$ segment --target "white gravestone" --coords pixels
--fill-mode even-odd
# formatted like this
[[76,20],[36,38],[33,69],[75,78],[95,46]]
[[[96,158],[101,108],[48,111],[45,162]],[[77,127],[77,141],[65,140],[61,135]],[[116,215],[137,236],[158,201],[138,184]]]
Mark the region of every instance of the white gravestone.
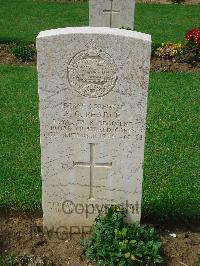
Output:
[[120,28],[129,29],[133,30],[134,24],[134,18],[135,0],[90,0],[89,3],[89,22],[90,26],[97,27],[103,27]]
[[44,226],[51,227],[68,226],[66,228],[90,226],[101,209],[105,212],[105,207],[116,203],[128,208],[129,212],[127,217],[130,222],[140,220],[142,187],[146,116],[147,108],[147,97],[151,47],[151,39],[149,35],[141,33],[118,29],[85,27],[81,28],[68,28],[44,31],[39,34],[37,38],[40,112],[41,159],[43,190],[43,202]]

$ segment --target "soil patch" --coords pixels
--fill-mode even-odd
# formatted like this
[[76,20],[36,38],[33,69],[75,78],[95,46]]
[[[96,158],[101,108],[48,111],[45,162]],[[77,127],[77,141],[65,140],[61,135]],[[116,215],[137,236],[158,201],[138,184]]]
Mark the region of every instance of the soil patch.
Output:
[[200,63],[192,64],[184,62],[180,62],[176,61],[163,59],[158,57],[153,57],[151,60],[151,71],[156,72],[189,72],[196,73],[200,72]]
[[15,217],[10,216],[6,217],[2,217],[0,220],[0,254],[4,255],[13,254],[17,256],[21,256],[26,254],[28,256],[34,256],[35,259],[42,258],[47,258],[55,264],[52,265],[71,265],[75,266],[82,265],[89,265],[87,260],[83,258],[83,252],[82,248],[80,244],[81,235],[75,234],[70,237],[66,232],[62,234],[60,230],[54,234],[50,231],[45,235],[43,234],[42,229],[42,218],[33,216],[19,215],[21,216]]
[[[52,265],[70,265],[74,266],[83,265],[97,265],[88,261],[87,261],[83,254],[83,250],[80,244],[81,237],[85,237],[89,234],[72,234],[71,236],[68,229],[62,235],[60,231],[56,233],[49,232],[44,235],[42,231],[42,218],[40,214],[35,215],[19,214],[15,217],[10,214],[6,216],[2,214],[0,220],[0,254],[3,255],[14,254],[18,256],[26,254],[28,256],[38,261],[38,258],[47,258],[55,264]],[[190,266],[196,266],[197,264],[198,256],[200,256],[200,227],[196,227],[192,230],[185,227],[165,229],[157,227],[157,231],[161,238],[163,243],[164,255],[166,261],[164,265],[179,266],[177,265]]]
[[[200,72],[200,63],[193,64],[181,62],[177,62],[172,60],[168,60],[153,56],[151,60],[151,71],[158,72],[162,71],[163,72],[191,72],[196,73]],[[24,61],[20,59],[13,55],[10,51],[9,45],[5,44],[0,44],[0,64],[23,65],[22,66],[32,65],[31,66],[37,65],[36,64],[36,55],[33,60],[34,61]]]

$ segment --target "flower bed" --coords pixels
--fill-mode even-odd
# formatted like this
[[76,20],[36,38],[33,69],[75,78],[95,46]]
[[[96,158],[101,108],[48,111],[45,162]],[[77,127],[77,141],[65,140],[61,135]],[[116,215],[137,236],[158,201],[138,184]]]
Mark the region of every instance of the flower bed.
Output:
[[171,42],[164,43],[159,47],[155,48],[153,51],[153,57],[170,61],[174,62],[183,63],[189,64],[195,67],[195,66],[200,65],[200,28],[196,28],[191,30],[186,33],[185,37],[185,41],[182,45],[182,43],[169,43]]

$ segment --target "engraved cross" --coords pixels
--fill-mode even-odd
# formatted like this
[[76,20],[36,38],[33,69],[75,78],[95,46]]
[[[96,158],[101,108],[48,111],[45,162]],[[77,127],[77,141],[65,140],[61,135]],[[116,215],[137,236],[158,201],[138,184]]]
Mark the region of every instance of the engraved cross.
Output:
[[90,168],[90,190],[89,199],[94,199],[93,185],[94,181],[94,172],[95,168],[110,168],[112,167],[112,163],[95,163],[95,145],[94,143],[90,143],[90,161],[89,163],[85,162],[73,162],[73,166],[76,167],[86,167]]
[[118,10],[113,10],[113,0],[110,0],[111,4],[111,6],[110,10],[103,10],[104,13],[106,13],[110,14],[110,27],[112,27],[113,20],[113,16],[114,14],[118,14],[121,12]]

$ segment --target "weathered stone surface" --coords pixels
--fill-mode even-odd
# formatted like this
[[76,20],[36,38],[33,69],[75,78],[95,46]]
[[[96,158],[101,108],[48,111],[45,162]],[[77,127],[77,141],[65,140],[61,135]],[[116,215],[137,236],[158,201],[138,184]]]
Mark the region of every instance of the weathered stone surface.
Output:
[[135,0],[90,0],[89,3],[89,20],[90,26],[97,27],[104,27],[121,28],[128,29],[128,28],[133,30],[134,26],[134,18]]
[[37,38],[40,112],[41,147],[44,225],[57,227],[62,226],[78,226],[79,230],[92,224],[99,209],[103,209],[105,205],[116,204],[129,205],[129,221],[139,221],[141,213],[141,204],[146,115],[147,109],[147,98],[151,45],[150,35],[118,29],[84,27],[86,28],[69,28],[45,31],[40,33]]

